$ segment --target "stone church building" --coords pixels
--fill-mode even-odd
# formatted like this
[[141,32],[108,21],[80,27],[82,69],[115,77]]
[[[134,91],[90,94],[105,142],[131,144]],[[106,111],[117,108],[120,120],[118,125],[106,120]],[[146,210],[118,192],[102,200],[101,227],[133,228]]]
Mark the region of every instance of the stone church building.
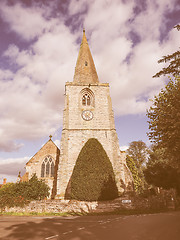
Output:
[[74,78],[72,82],[66,82],[65,89],[65,105],[63,113],[63,125],[60,149],[54,144],[50,137],[49,141],[26,163],[26,178],[28,179],[35,173],[39,179],[44,179],[51,189],[51,197],[54,198],[63,199],[65,195],[66,189],[70,179],[79,154],[85,143],[91,138],[96,138],[101,143],[107,154],[111,162],[114,172],[117,186],[119,193],[126,191],[129,186],[132,186],[132,176],[126,164],[126,158],[125,153],[121,152],[119,147],[119,143],[115,127],[114,118],[110,94],[109,83],[100,83],[98,77],[92,56],[88,44],[85,34],[85,30],[83,30],[83,35],[78,57],[75,70]]

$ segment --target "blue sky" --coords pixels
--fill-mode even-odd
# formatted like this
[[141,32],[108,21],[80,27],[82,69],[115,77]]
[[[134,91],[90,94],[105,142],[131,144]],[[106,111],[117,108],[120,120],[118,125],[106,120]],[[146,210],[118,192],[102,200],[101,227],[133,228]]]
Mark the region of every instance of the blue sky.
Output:
[[164,66],[157,63],[161,56],[174,52],[179,48],[180,37],[179,32],[172,27],[180,22],[180,2],[176,0],[138,0],[134,1],[126,0],[91,0],[87,1],[83,0],[54,0],[50,1],[20,0],[15,1],[7,0],[1,0],[0,11],[0,133],[0,183],[5,176],[10,181],[16,180],[19,170],[23,173],[25,164],[49,138],[49,134],[53,135],[53,139],[59,147],[62,127],[62,115],[64,103],[64,86],[66,81],[72,81],[82,35],[82,28],[86,28],[86,34],[96,67],[100,82],[109,82],[117,132],[120,145],[123,150],[131,141],[142,140],[148,144],[149,142],[146,134],[148,130],[146,111],[151,104],[149,100],[163,87],[167,78],[155,79],[151,77]]

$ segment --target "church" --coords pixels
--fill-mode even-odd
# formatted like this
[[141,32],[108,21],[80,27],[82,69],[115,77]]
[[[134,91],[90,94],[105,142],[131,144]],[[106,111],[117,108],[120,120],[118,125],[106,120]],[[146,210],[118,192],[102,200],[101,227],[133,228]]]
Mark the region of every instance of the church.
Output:
[[112,165],[112,166],[119,195],[131,186],[133,182],[132,175],[126,164],[126,157],[125,153],[120,151],[119,142],[115,127],[114,116],[110,94],[109,83],[100,83],[96,70],[84,30],[83,31],[83,35],[75,70],[74,77],[72,82],[66,82],[65,87],[65,106],[63,112],[63,126],[60,146],[60,150],[50,138],[46,144],[26,163],[26,172],[23,179],[30,179],[35,172],[39,179],[44,179],[50,188],[51,198],[64,199],[67,187],[69,182],[79,154],[86,142],[91,138],[97,139],[103,147]]

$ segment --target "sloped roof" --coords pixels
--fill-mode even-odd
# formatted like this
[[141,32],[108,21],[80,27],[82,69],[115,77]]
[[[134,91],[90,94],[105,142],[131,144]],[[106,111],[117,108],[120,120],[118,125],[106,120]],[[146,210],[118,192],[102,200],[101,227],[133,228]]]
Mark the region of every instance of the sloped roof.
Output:
[[48,153],[48,149],[50,145],[54,147],[54,149],[57,149],[57,152],[61,150],[56,146],[56,145],[51,139],[51,137],[41,148],[30,160],[25,164],[28,165],[34,161],[38,155],[40,155],[43,151]]
[[98,77],[94,63],[89,47],[85,33],[85,30],[83,30],[83,35],[78,57],[75,69],[75,71],[73,83],[82,84],[98,84],[99,82]]

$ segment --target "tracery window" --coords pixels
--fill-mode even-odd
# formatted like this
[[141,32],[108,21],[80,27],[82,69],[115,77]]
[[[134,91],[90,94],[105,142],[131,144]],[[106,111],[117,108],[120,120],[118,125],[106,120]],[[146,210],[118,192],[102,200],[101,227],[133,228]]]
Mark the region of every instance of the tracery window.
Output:
[[41,176],[42,178],[47,177],[53,177],[54,175],[54,164],[53,160],[51,156],[47,156],[43,161],[41,167]]
[[84,94],[86,95],[83,95],[82,100],[82,105],[88,106],[92,105],[91,104],[90,96],[88,94]]
[[94,108],[94,93],[88,88],[84,88],[86,89],[82,89],[81,93],[81,97],[82,105],[85,106],[93,106]]

